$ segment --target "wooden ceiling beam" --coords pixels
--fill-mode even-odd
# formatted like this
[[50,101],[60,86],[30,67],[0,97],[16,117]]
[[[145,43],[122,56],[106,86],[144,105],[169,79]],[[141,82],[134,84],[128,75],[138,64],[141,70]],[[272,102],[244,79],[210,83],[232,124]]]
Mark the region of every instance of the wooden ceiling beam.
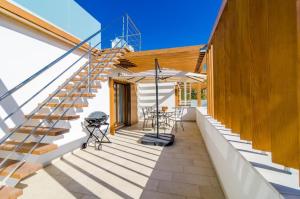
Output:
[[[197,46],[190,46],[174,48],[163,49],[134,52],[130,52],[124,55],[123,59],[127,61],[124,63],[124,67],[129,66],[128,63],[132,63],[132,67],[129,68],[133,72],[140,72],[154,69],[154,60],[157,58],[161,67],[185,72],[194,72],[196,68],[199,58],[200,54],[200,50],[204,45],[199,45]],[[122,67],[122,62],[120,64]]]
[[143,59],[152,58],[154,56],[161,57],[165,57],[180,56],[180,57],[197,56],[198,58],[199,54],[199,51],[194,51],[190,52],[186,51],[188,52],[184,52],[168,53],[161,54],[157,55],[159,54],[146,55],[140,56],[141,55],[136,55],[128,53],[130,55],[125,55],[124,58],[127,59],[132,59],[136,58],[138,59],[142,58]]
[[202,45],[198,45],[196,46],[189,46],[183,47],[169,48],[163,49],[151,50],[135,52],[130,52],[126,54],[126,57],[135,56],[139,56],[154,55],[165,54],[169,53],[184,52],[198,51],[199,53],[200,48],[204,46]]

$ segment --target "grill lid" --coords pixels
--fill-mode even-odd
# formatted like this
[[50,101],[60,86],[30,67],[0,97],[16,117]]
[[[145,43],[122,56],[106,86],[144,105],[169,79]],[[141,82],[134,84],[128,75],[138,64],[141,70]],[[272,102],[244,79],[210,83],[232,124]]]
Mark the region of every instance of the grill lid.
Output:
[[89,120],[100,120],[104,121],[102,120],[106,121],[108,119],[108,115],[105,113],[100,111],[96,111],[91,113],[90,113],[87,118],[84,119]]

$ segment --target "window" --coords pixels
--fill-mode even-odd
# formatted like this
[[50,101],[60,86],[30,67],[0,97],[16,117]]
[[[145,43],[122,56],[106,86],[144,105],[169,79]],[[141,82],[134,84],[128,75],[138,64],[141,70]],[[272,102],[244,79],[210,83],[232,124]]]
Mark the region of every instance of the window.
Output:
[[190,106],[191,104],[191,100],[196,100],[197,98],[197,92],[196,90],[192,88],[192,84],[188,82],[181,82],[183,83],[179,83],[179,92],[180,96],[179,101],[179,105],[184,106]]

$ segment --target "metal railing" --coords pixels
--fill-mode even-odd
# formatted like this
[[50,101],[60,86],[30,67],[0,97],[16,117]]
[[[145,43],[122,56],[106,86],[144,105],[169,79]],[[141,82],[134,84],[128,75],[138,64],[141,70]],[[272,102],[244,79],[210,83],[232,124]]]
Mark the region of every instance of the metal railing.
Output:
[[[15,146],[13,150],[1,161],[0,166],[0,167],[15,153],[25,144],[26,140],[28,140],[31,135],[34,135],[35,131],[44,123],[48,120],[53,113],[59,108],[60,108],[64,101],[73,94],[73,92],[77,90],[81,83],[85,82],[96,69],[96,67],[101,63],[101,59],[95,67],[89,72],[88,73],[83,80],[78,82],[74,87],[67,95],[41,122],[24,138],[22,142]],[[82,96],[85,91],[86,90],[81,90],[80,95],[77,96],[73,101],[68,108],[66,108],[62,114],[49,128],[41,137],[35,144],[26,154],[23,159],[19,162],[15,166],[4,179],[2,182],[4,182],[8,179],[9,179],[12,174],[25,162],[27,158],[36,148],[49,133],[52,129],[54,129],[56,124],[61,120],[72,107],[76,102]],[[92,80],[93,81],[97,79],[97,78],[104,69],[104,67],[97,75],[96,74]],[[106,66],[110,63],[107,62],[105,66]],[[120,52],[122,48],[120,48],[119,52]],[[77,74],[81,71],[79,71],[75,74]],[[113,58],[112,56],[111,61]],[[116,54],[118,53],[113,53]]]
[[0,97],[0,102],[4,100],[7,97],[11,95],[18,90],[28,83],[33,80],[40,75],[49,69],[61,60],[63,59],[77,49],[78,49],[93,38],[100,33],[101,33],[102,29],[101,29],[86,39],[84,40],[74,47],[61,56],[56,59],[41,69],[34,74],[29,77],[16,86],[5,93]]
[[[93,46],[90,50],[85,53],[72,64],[68,67],[62,72],[54,78],[48,83],[37,92],[29,98],[19,106],[17,107],[18,108],[6,116],[3,120],[4,122],[13,115],[27,104],[34,98],[38,95],[44,90],[48,87],[55,81],[69,70],[83,58],[88,54],[90,54],[91,50],[95,49],[95,48],[101,44],[101,42],[98,42],[97,44]],[[31,81],[32,80],[34,79],[29,80]],[[29,82],[29,81],[27,82],[28,84]],[[12,94],[11,92],[10,96]],[[17,90],[13,91],[14,92]],[[9,90],[8,92],[10,92]]]
[[[95,46],[85,53],[80,57],[73,63],[43,87],[40,89],[34,94],[24,102],[13,111],[4,118],[3,121],[4,122],[11,117],[32,100],[48,87],[60,77],[77,64],[83,58],[91,51],[97,47],[102,42],[98,42]],[[1,139],[0,144],[1,145],[27,122],[33,117],[35,113],[36,113],[44,107],[55,95],[50,95],[46,100],[46,102],[45,102],[40,105],[27,117],[26,117],[24,121],[7,134]],[[12,89],[8,91],[3,95],[2,100],[11,95],[26,84],[28,83],[44,72],[48,69],[49,69],[50,64],[48,64],[48,65],[30,77],[25,80],[22,83],[18,84],[23,86],[17,86]],[[73,48],[67,52],[56,60],[60,59],[61,57],[65,57],[66,54],[69,54],[69,51],[73,51],[74,48]],[[82,68],[86,67],[89,63],[87,61],[79,70]],[[81,43],[77,45],[83,45],[82,41]],[[91,39],[94,37],[88,37]],[[77,46],[78,48],[81,46]],[[92,35],[96,36],[95,34]],[[65,86],[64,83],[63,86]],[[99,32],[98,30],[97,33]]]
[[132,19],[128,14],[126,14],[123,16],[122,25],[122,35],[117,37],[116,39],[121,39],[123,43],[124,42],[125,42],[127,47],[129,48],[133,48],[134,51],[141,51],[142,45],[142,35],[140,31]]
[[[87,52],[86,52],[68,67],[65,69],[49,82],[30,97],[13,111],[6,116],[3,120],[4,122],[11,117],[22,108],[37,96],[65,73],[72,68],[81,60],[87,55],[89,56],[89,61],[82,66],[69,78],[60,86],[49,96],[36,108],[27,116],[23,122],[13,129],[0,140],[0,145],[6,141],[13,135],[32,118],[37,113],[46,105],[75,77],[82,71],[87,68],[87,75],[83,76],[82,80],[75,83],[71,91],[68,91],[66,96],[54,107],[48,115],[44,117],[38,125],[34,126],[30,133],[28,133],[22,141],[14,146],[14,148],[0,163],[0,167],[2,167],[8,159],[22,147],[29,138],[35,134],[39,127],[50,119],[51,115],[57,111],[67,99],[69,99],[76,90],[79,90],[79,86],[83,84],[87,81],[88,82],[87,87],[88,92],[90,92],[90,83],[97,79],[104,69],[108,65],[113,61],[115,55],[119,54],[124,46],[123,44],[116,52],[111,49],[113,56],[109,57],[108,53],[98,61],[96,65],[93,64],[92,57],[92,53],[101,42],[96,43],[92,48],[90,44]],[[5,99],[42,74],[53,66],[60,61],[85,44],[103,31],[105,29],[101,29],[90,36],[68,51],[64,54],[53,61],[23,81],[19,84],[0,96],[0,103]],[[56,121],[52,123],[48,130],[44,133],[23,158],[19,163],[15,165],[13,169],[10,169],[9,174],[0,182],[4,184],[8,178],[9,179],[14,172],[25,162],[27,158],[39,145],[42,141],[57,124],[66,114],[72,107],[80,97],[82,97],[86,89],[81,89],[80,93],[77,97],[72,99],[73,102],[67,107]],[[110,58],[97,74],[92,78],[93,73],[101,63],[103,64],[102,60],[107,60],[107,56]],[[115,46],[119,46],[119,42],[115,45]]]
[[60,61],[62,60],[73,52],[89,42],[89,48],[87,52],[86,52],[80,57],[72,64],[68,67],[60,74],[41,89],[28,99],[20,105],[17,109],[13,111],[5,117],[2,121],[4,122],[9,118],[12,116],[27,104],[34,98],[38,95],[45,89],[74,66],[87,55],[88,55],[89,59],[89,63],[91,63],[90,61],[93,50],[102,43],[103,39],[91,48],[91,40],[102,33],[103,31],[107,29],[117,21],[117,19],[115,19],[108,25],[101,29],[97,31],[87,38],[81,42],[53,61],[45,66],[41,69],[11,89],[0,96],[0,103],[9,96],[10,96],[20,89],[24,86],[26,85],[51,68]]

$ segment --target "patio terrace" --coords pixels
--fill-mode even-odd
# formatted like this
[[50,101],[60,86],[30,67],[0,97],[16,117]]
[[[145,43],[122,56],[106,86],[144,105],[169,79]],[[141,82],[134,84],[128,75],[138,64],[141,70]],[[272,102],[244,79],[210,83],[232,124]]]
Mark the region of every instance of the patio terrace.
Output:
[[215,199],[224,198],[224,196],[201,135],[197,126],[194,122],[184,122],[185,131],[178,127],[176,134],[176,141],[174,145],[170,147],[149,146],[140,144],[139,141],[143,134],[150,131],[141,131],[143,124],[138,124],[131,127],[125,128],[118,130],[115,136],[109,136],[113,144],[104,144],[102,151],[95,150],[93,147],[89,147],[85,150],[78,150],[64,156],[60,159],[54,161],[53,164],[37,172],[37,174],[23,181],[19,186],[31,185],[24,189],[21,198],[39,198],[42,194],[44,199],[61,198],[80,198],[84,199],[99,198],[173,198],[190,198]]

